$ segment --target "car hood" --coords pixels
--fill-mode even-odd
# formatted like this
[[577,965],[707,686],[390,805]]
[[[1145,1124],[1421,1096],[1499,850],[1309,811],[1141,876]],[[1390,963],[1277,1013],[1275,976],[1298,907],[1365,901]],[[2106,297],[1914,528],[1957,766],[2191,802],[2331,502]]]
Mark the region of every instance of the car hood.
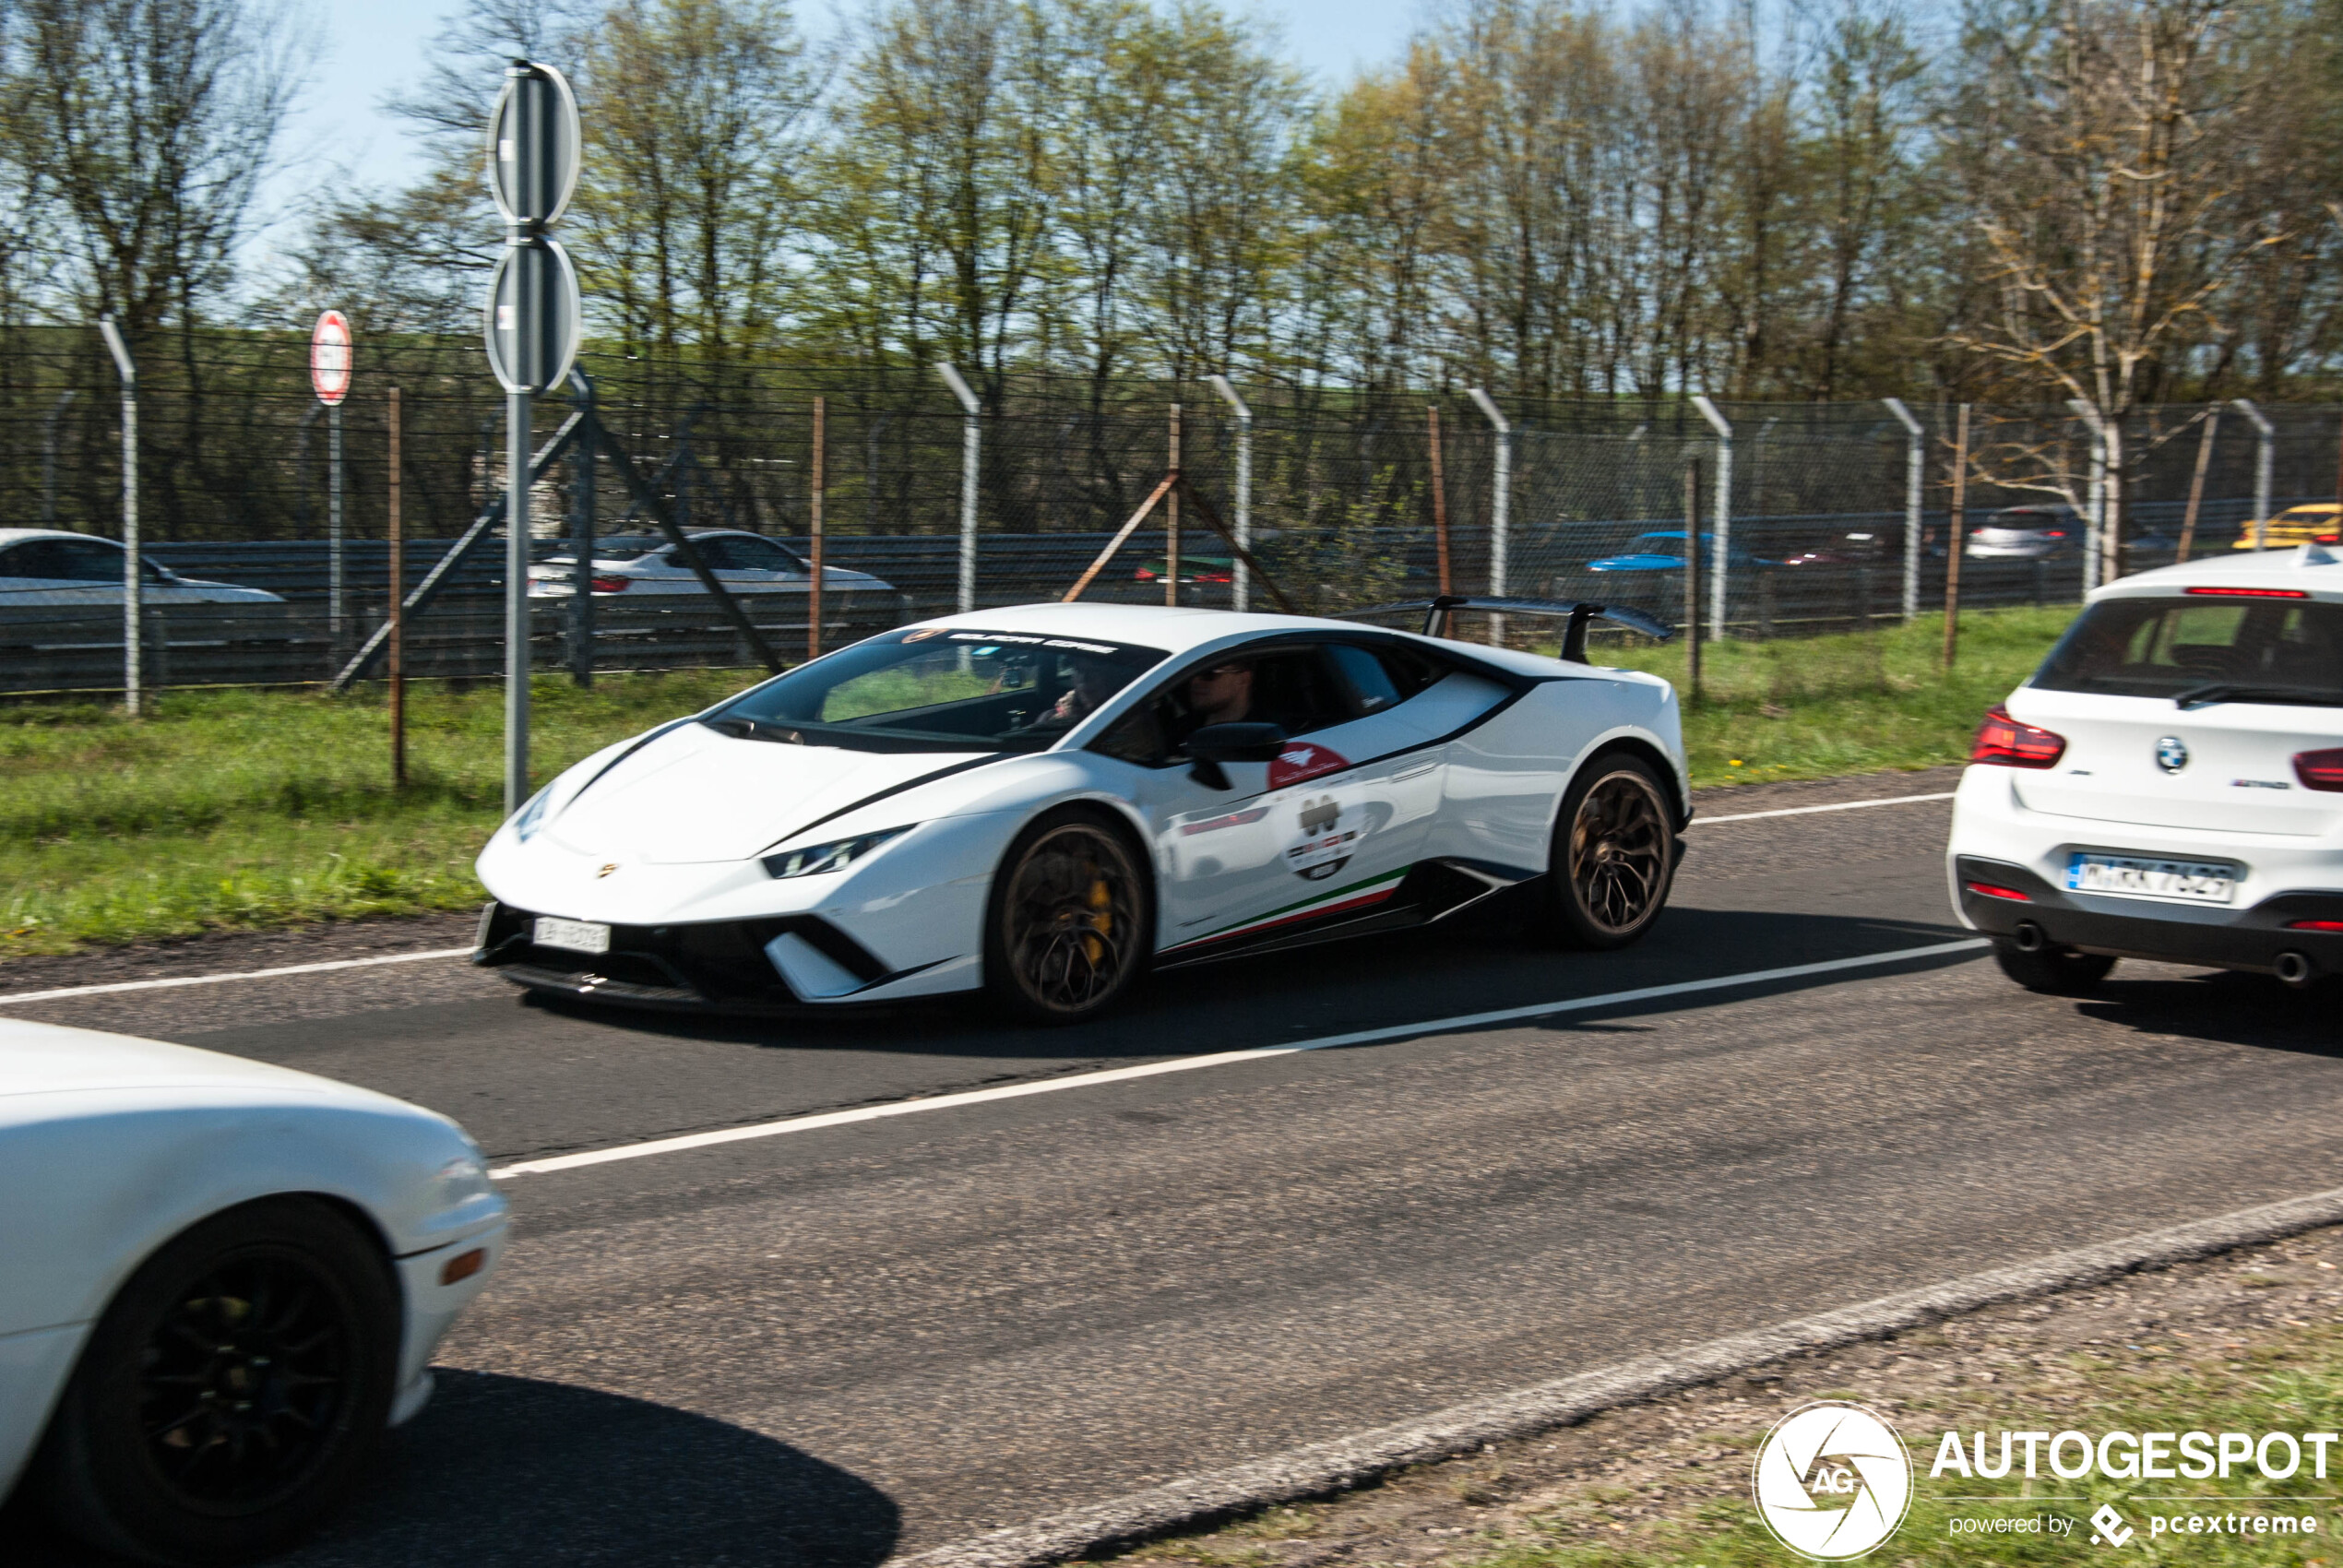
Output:
[[164,1042],[18,1019],[0,1020],[0,1096],[166,1088],[257,1090],[274,1094],[310,1093],[336,1099],[378,1100],[373,1093],[303,1073],[243,1058]]
[[693,863],[743,860],[869,798],[1001,754],[987,752],[870,752],[733,738],[692,722],[671,731],[618,761],[558,810],[544,831],[569,850],[644,863]]

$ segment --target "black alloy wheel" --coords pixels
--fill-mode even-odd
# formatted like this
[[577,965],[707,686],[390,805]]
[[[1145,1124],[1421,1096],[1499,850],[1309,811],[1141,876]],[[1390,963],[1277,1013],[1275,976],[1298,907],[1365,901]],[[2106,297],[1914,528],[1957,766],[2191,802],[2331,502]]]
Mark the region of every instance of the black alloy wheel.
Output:
[[1550,903],[1558,935],[1570,945],[1599,949],[1622,947],[1638,939],[1664,908],[1676,861],[1676,833],[1667,789],[1649,764],[1632,754],[1617,754],[1597,758],[1580,772],[1563,800],[1551,861]]
[[1070,1023],[1092,1017],[1112,1004],[1144,970],[1151,955],[1145,877],[1124,837],[1088,814],[1046,819],[1023,834],[1005,859],[993,893],[985,969],[988,989],[1015,1015],[1032,1022]]
[[243,1561],[290,1546],[342,1503],[376,1452],[392,1398],[400,1318],[398,1287],[378,1247],[333,1208],[315,1200],[287,1197],[245,1205],[204,1221],[161,1248],[124,1286],[93,1333],[53,1421],[35,1468],[41,1491],[63,1526],[93,1544],[150,1562],[203,1564]]

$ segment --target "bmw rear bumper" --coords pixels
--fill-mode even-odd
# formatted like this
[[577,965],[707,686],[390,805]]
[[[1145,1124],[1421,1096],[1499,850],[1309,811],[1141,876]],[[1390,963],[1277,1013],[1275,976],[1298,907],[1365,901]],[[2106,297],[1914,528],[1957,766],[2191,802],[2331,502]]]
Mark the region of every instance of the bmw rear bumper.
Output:
[[[2029,923],[2047,944],[2109,956],[2275,973],[2279,954],[2294,951],[2306,956],[2319,974],[2343,973],[2343,932],[2289,929],[2289,922],[2309,920],[2343,921],[2343,890],[2287,892],[2245,909],[2170,905],[2140,899],[2068,893],[2019,864],[1966,854],[1953,858],[1957,904],[1966,923],[1987,936],[2016,941]],[[1980,884],[2024,895],[2023,900],[1978,891]]]

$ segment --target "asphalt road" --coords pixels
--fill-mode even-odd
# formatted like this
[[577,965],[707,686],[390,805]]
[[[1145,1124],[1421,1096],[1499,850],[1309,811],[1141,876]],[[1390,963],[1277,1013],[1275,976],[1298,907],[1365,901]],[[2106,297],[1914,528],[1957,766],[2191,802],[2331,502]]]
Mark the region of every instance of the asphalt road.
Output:
[[[361,1509],[292,1563],[874,1563],[995,1526],[1523,1384],[2058,1250],[2343,1182],[2343,1047],[2330,1012],[2263,980],[2131,964],[2088,1002],[2028,996],[1982,960],[1958,956],[1207,1069],[512,1179],[519,1231],[504,1276],[444,1348],[441,1397],[397,1439],[391,1465]],[[1604,956],[1540,951],[1498,920],[1170,976],[1108,1027],[1057,1034],[1003,1028],[950,1005],[788,1025],[704,1024],[534,1004],[455,963],[21,1005],[12,1013],[181,1039],[369,1084],[458,1114],[501,1162],[915,1096],[1927,944],[1954,937],[1940,869],[1947,807],[1936,802],[1698,826],[1671,913],[1638,949]],[[1709,815],[1820,798],[1812,790],[1705,802]],[[1925,778],[1838,787],[1841,797],[1950,787]]]

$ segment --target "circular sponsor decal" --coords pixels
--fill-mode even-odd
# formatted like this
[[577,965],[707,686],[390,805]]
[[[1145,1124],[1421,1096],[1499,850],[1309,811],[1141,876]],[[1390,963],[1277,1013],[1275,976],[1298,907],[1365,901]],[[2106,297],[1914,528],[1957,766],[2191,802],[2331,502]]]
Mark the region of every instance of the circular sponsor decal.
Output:
[[1860,1404],[1821,1400],[1790,1412],[1768,1432],[1758,1449],[1753,1479],[1754,1500],[1767,1527],[1790,1550],[1815,1561],[1835,1562],[1862,1557],[1887,1540],[1901,1524],[1912,1498],[1912,1463],[1900,1439],[1885,1420]]
[[2167,735],[2156,742],[2155,755],[2158,766],[2168,774],[2177,774],[2186,766],[2190,759],[2189,748],[2179,737]]

